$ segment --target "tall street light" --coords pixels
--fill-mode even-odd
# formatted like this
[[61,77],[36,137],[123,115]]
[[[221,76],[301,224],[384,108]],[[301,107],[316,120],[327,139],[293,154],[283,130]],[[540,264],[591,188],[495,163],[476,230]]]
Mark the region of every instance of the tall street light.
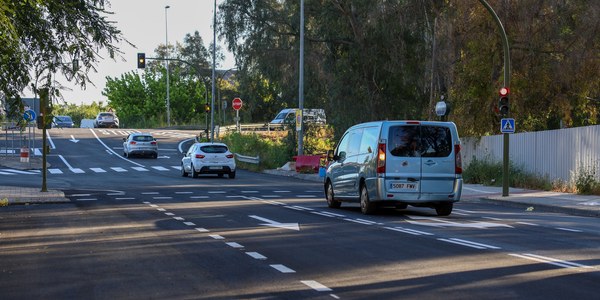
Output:
[[214,115],[215,83],[215,79],[216,57],[216,8],[217,8],[216,4],[216,0],[214,0],[213,21],[213,43],[212,56],[213,60],[212,65],[212,83],[211,106],[210,112],[211,110],[210,141],[214,143]]
[[295,124],[298,131],[297,138],[298,136],[298,156],[303,155],[303,119],[304,97],[304,0],[300,0],[300,30],[299,69],[299,108],[300,118],[296,117],[296,122],[300,122],[300,124]]
[[169,54],[168,33],[167,10],[171,7],[168,5],[166,6],[165,7],[165,31],[166,43],[165,41],[166,49],[166,59],[167,57],[166,64],[166,96],[167,116],[167,124],[170,128],[170,102],[169,81]]

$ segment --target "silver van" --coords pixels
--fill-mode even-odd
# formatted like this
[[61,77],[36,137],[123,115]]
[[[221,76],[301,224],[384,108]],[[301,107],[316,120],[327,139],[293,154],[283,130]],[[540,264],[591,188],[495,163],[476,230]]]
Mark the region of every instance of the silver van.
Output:
[[453,203],[460,200],[462,189],[462,172],[461,147],[456,125],[451,122],[413,121],[379,121],[359,124],[351,127],[343,135],[335,150],[328,151],[328,165],[325,177],[324,186],[328,207],[339,208],[342,201],[359,202],[363,214],[372,214],[378,206],[395,206],[404,210],[408,205],[434,208],[439,216],[447,216],[452,212]]

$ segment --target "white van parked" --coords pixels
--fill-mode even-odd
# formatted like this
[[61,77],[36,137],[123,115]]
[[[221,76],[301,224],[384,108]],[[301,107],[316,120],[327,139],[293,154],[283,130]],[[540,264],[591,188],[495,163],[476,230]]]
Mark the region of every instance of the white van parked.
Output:
[[[323,124],[326,123],[326,117],[324,109],[303,109],[303,121],[309,123],[319,123]],[[295,124],[295,116],[297,108],[290,108],[288,109],[284,109],[280,111],[272,121],[270,121],[270,124]]]
[[328,206],[332,208],[340,208],[341,201],[360,202],[362,214],[372,214],[378,206],[394,206],[403,209],[410,205],[420,207],[430,207],[435,209],[438,215],[447,217],[452,211],[454,202],[459,201],[462,193],[462,163],[460,151],[460,142],[456,126],[451,122],[415,121],[381,121],[358,124],[350,128],[345,132],[335,150],[328,151],[328,166],[326,172],[324,186]]

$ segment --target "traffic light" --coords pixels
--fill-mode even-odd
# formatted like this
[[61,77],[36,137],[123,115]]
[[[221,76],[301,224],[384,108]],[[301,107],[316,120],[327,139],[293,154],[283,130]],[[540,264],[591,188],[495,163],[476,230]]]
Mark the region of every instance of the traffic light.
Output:
[[211,108],[209,104],[207,103],[206,102],[204,109],[205,107],[205,112],[208,113],[210,112]]
[[145,68],[146,63],[145,54],[146,53],[137,53],[137,67],[141,69]]
[[500,98],[499,100],[498,107],[500,114],[504,117],[508,116],[509,110],[509,96],[510,92],[508,88],[506,87],[502,87],[499,91]]

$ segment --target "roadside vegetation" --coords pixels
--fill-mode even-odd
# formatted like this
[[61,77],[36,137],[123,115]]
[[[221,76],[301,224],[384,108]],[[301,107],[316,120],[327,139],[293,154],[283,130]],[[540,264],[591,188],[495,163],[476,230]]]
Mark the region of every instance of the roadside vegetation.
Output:
[[[590,195],[588,194],[600,195],[600,182],[595,179],[595,170],[587,168],[581,167],[576,171],[572,173],[571,180],[567,182],[560,180],[551,180],[548,178],[526,172],[521,167],[510,164],[509,167],[510,171],[509,186],[513,187],[549,191],[583,194]],[[480,160],[474,159],[463,172],[463,176],[465,183],[495,186],[502,186],[502,162],[493,162],[489,160]]]

